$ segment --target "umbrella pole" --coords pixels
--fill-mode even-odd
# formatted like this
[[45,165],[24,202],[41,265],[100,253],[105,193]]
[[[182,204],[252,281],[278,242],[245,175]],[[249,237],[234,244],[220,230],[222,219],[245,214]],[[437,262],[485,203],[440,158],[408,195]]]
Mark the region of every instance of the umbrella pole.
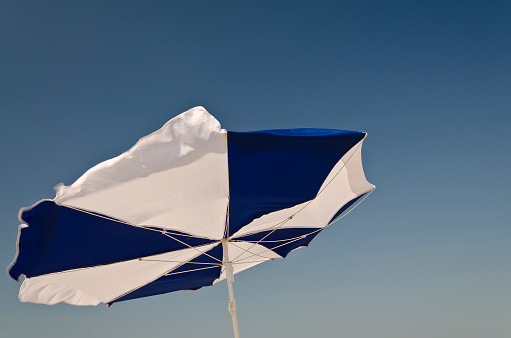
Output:
[[227,280],[229,295],[229,301],[228,310],[232,317],[233,329],[235,338],[240,338],[239,326],[238,323],[236,301],[234,295],[233,285],[234,281],[234,276],[232,263],[229,259],[228,254],[228,240],[229,239],[225,238],[221,240],[223,248],[223,265],[225,268]]

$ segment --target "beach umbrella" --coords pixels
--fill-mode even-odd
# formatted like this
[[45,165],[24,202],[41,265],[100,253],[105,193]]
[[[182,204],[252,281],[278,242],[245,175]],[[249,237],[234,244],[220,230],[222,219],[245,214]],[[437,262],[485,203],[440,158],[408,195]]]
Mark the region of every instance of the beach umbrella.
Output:
[[16,256],[7,273],[16,280],[25,275],[19,294],[20,301],[47,304],[63,302],[75,305],[111,304],[132,299],[181,290],[196,290],[227,278],[229,302],[235,336],[239,337],[236,303],[233,290],[234,274],[266,261],[284,258],[293,250],[306,246],[321,231],[341,216],[347,209],[374,189],[364,176],[361,158],[361,147],[366,133],[328,129],[290,129],[247,132],[232,132],[222,129],[218,121],[202,107],[195,107],[168,121],[161,129],[140,139],[131,149],[116,157],[92,167],[70,186],[57,185],[55,199],[42,200],[30,207],[21,209]]

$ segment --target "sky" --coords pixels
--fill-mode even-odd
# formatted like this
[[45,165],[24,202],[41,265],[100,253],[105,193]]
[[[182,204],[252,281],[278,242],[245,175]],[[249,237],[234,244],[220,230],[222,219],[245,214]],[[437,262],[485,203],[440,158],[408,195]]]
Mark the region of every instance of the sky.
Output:
[[[363,153],[365,174],[377,189],[349,215],[317,236],[303,253],[287,259],[262,264],[236,275],[235,290],[242,337],[511,337],[511,230],[509,218],[509,174],[511,167],[509,128],[511,124],[511,1],[24,1],[4,0],[0,4],[0,142],[2,146],[0,209],[0,261],[6,268],[15,256],[19,209],[54,196],[53,187],[60,182],[69,185],[91,166],[124,152],[141,137],[161,127],[169,119],[194,106],[204,106],[227,130],[238,131],[307,127],[366,131]],[[76,307],[65,304],[51,306],[21,303],[17,299],[19,285],[5,274],[0,275],[0,335],[7,337],[227,337],[232,337],[231,319],[227,309],[228,294],[225,282],[193,292],[178,292],[119,303],[111,307]]]

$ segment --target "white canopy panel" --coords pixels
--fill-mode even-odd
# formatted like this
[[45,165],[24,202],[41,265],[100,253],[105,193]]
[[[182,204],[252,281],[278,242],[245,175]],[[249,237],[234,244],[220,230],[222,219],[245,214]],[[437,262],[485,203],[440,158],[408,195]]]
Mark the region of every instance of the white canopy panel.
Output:
[[202,107],[196,107],[170,120],[161,129],[143,138],[128,151],[117,157],[94,166],[70,186],[57,186],[56,203],[101,213],[137,225],[155,226],[168,229],[176,229],[201,237],[219,239],[223,236],[229,191],[228,182],[226,131],[220,128],[220,123]]

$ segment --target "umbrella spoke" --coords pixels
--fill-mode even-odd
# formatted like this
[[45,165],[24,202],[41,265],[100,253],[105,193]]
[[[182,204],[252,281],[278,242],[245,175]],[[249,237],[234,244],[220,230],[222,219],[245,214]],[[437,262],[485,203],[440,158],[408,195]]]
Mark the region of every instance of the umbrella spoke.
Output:
[[185,273],[196,271],[208,269],[215,268],[217,267],[216,263],[215,266],[211,266],[207,267],[194,269],[183,271],[176,272],[172,273],[166,273],[165,276],[169,276],[174,275]]
[[[158,260],[146,259],[142,258],[138,261],[154,261],[163,263],[167,263],[174,262],[179,264],[174,265],[171,269],[167,270],[159,275],[148,282],[136,288],[122,294],[106,302],[108,306],[131,293],[135,292],[141,289],[163,277],[180,274],[186,272],[190,272],[209,269],[222,267],[222,265],[220,264],[208,262],[199,262],[193,261],[204,255],[217,260],[219,260],[204,252],[197,250],[199,253],[192,257],[184,261]],[[188,264],[196,264],[211,265],[203,268],[192,269],[183,271],[176,271]],[[219,245],[215,243],[213,244],[207,244],[214,247],[210,247],[207,251],[209,252]]]
[[178,261],[166,260],[162,260],[148,259],[140,258],[139,261],[151,261],[155,262],[172,263],[180,263],[185,264],[183,263],[190,264],[207,265],[222,266],[222,264],[212,263],[196,262]]
[[[249,253],[253,255],[249,257],[251,257],[258,256],[262,258],[272,259],[267,257],[266,257],[259,254],[254,253],[248,250],[246,250],[239,246],[235,244],[231,241],[232,242],[228,242],[241,250],[245,250],[246,251],[239,255],[238,255],[235,260],[232,260],[233,264],[235,262],[237,258],[238,258],[244,254],[248,252]],[[240,259],[243,260],[245,259]],[[239,259],[238,261],[240,261]]]
[[[271,249],[265,248],[267,249],[258,254],[255,254],[251,252],[252,256],[249,256],[239,260],[236,261],[239,263],[247,263],[245,262],[241,262],[247,259],[251,258],[255,256],[263,257],[264,258],[265,257],[259,254],[264,253],[270,251],[275,252],[274,250],[278,248],[283,246],[288,245],[302,239],[304,239],[308,236],[323,230],[322,228],[321,228],[304,235],[298,236],[294,238],[288,240],[287,242],[271,248]],[[259,241],[255,244],[261,243],[261,241]],[[275,241],[267,241],[270,242],[277,242]],[[250,252],[247,249],[246,252]],[[237,256],[240,257],[241,255]],[[246,241],[249,242],[251,241]]]
[[142,225],[138,225],[116,218],[111,217],[106,215],[90,211],[85,209],[79,208],[64,204],[60,204],[55,202],[56,205],[75,210],[81,212],[108,220],[134,227],[148,230],[163,233],[169,233],[169,232],[173,235],[202,239],[207,239],[214,240],[207,237],[201,236],[197,236],[192,234],[181,232],[177,233],[173,233],[172,230],[155,226]]
[[242,261],[233,262],[233,264],[257,264],[275,260],[275,258],[268,258],[270,259],[257,261],[241,262]]
[[163,232],[164,235],[176,241],[185,245],[190,248],[194,249],[202,254],[204,254],[209,257],[219,262],[223,262],[222,261],[206,253],[199,250],[195,247],[193,247],[188,244],[184,242],[179,240],[165,232]]

